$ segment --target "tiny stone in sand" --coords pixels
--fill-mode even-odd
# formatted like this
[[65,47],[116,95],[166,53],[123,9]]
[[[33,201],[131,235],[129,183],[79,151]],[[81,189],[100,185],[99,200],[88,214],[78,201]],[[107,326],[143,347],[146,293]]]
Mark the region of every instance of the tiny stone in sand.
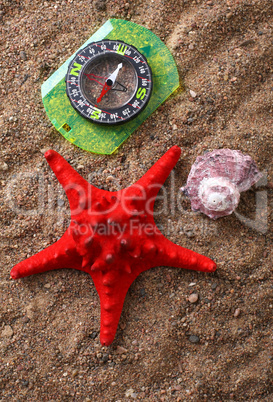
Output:
[[199,297],[197,293],[193,293],[188,297],[188,301],[191,303],[195,303],[197,302]]

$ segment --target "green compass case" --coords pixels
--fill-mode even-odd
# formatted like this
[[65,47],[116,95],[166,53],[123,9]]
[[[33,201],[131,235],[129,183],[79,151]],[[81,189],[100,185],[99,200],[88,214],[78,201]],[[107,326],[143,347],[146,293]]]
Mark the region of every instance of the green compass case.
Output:
[[[154,34],[149,30],[142,26],[128,21],[117,19],[110,19],[96,32],[51,76],[42,84],[41,90],[43,103],[47,114],[54,127],[70,142],[87,151],[99,154],[111,154],[140,126],[142,122],[154,112],[179,86],[179,78],[177,69],[173,58],[170,52],[164,43]],[[147,60],[152,72],[153,85],[152,92],[147,105],[135,118],[119,125],[100,125],[89,120],[76,111],[72,106],[66,92],[66,77],[69,65],[79,51],[93,42],[97,42],[104,39],[115,40],[119,40],[134,46]]]

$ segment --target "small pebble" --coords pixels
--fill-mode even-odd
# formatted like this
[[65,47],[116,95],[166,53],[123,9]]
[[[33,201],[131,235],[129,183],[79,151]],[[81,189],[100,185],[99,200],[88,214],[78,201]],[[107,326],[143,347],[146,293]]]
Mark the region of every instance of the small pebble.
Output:
[[21,51],[20,54],[21,59],[24,61],[28,60],[27,59],[26,53],[23,51]]
[[126,399],[127,398],[130,397],[134,399],[138,396],[137,395],[132,388],[131,388],[127,390],[125,394]]
[[192,44],[191,44],[188,46],[189,50],[193,50],[194,49],[194,45]]
[[0,162],[0,170],[5,171],[9,170],[8,169],[8,167],[7,163],[3,162]]
[[239,316],[241,312],[240,308],[237,308],[234,313],[234,317],[238,317]]
[[103,354],[102,359],[102,360],[105,364],[108,360],[109,358],[109,355],[107,354]]
[[89,336],[91,339],[95,339],[98,335],[98,332],[97,331],[93,331]]
[[61,207],[62,206],[63,206],[65,202],[63,201],[65,200],[59,199],[57,201],[57,205]]
[[116,354],[123,354],[128,352],[127,349],[121,346],[117,346],[116,352],[118,353]]
[[189,91],[192,98],[195,98],[197,95],[195,91],[191,90]]
[[145,289],[146,288],[141,288],[139,292],[141,297],[145,297],[147,295]]
[[1,337],[5,337],[9,338],[12,337],[14,332],[13,331],[12,327],[9,325],[5,325],[2,331],[1,336]]
[[190,230],[186,230],[185,233],[188,238],[192,238],[195,237],[195,233],[194,232]]
[[191,335],[189,338],[189,341],[192,343],[198,343],[199,341],[199,337],[195,335]]
[[112,175],[108,175],[110,176],[107,176],[106,181],[108,183],[110,181],[116,180],[115,179]]
[[197,293],[193,293],[188,297],[188,301],[191,303],[195,303],[197,302],[199,297]]
[[99,11],[105,11],[106,9],[106,0],[97,0],[94,5],[95,5],[95,8]]

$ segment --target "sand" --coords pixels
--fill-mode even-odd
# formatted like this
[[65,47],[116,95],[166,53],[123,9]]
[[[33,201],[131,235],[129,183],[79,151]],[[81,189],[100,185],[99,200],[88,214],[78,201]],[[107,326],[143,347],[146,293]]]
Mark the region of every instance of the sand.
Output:
[[[0,401],[7,401],[175,401],[273,401],[273,357],[272,334],[273,291],[272,278],[272,212],[273,172],[272,168],[273,28],[273,4],[271,0],[167,1],[36,1],[3,0],[0,4],[0,149],[0,223],[1,227],[0,312]],[[69,207],[65,194],[42,155],[48,149],[57,150],[84,177],[97,186],[113,191],[128,186],[141,177],[171,146],[176,144],[181,147],[182,153],[178,163],[160,193],[155,205],[156,213],[155,220],[165,236],[174,242],[216,260],[217,270],[212,275],[168,267],[157,267],[139,276],[128,292],[115,340],[110,347],[101,347],[99,340],[100,308],[99,299],[90,276],[82,272],[71,270],[53,271],[14,281],[9,279],[11,268],[17,263],[41,250],[61,237],[69,223]],[[143,25],[160,37],[172,53],[179,72],[181,83],[180,89],[149,117],[113,155],[105,156],[88,153],[70,144],[52,126],[43,107],[40,91],[42,83],[109,18],[121,18]],[[263,181],[243,194],[236,213],[214,221],[202,214],[191,212],[190,201],[178,191],[186,182],[191,166],[199,154],[218,148],[238,149],[252,157],[264,175]]]

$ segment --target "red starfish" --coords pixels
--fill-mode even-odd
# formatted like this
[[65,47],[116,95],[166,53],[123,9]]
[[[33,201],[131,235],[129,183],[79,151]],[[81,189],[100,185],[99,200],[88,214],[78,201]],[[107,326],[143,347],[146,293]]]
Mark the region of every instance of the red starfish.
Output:
[[101,310],[101,325],[100,338],[102,345],[110,345],[114,339],[126,294],[130,286],[140,273],[153,267],[161,265],[197,270],[207,272],[213,272],[216,268],[216,264],[208,258],[179,246],[173,243],[163,236],[155,224],[153,214],[153,208],[156,196],[161,187],[178,160],[181,152],[179,146],[172,146],[150,169],[147,173],[134,184],[122,190],[114,192],[99,189],[90,184],[73,169],[57,152],[50,150],[45,153],[45,157],[66,192],[70,204],[71,214],[71,221],[70,225],[60,240],[37,254],[15,265],[11,271],[11,278],[16,279],[33,274],[61,268],[69,268],[81,270],[91,275],[100,298]]

